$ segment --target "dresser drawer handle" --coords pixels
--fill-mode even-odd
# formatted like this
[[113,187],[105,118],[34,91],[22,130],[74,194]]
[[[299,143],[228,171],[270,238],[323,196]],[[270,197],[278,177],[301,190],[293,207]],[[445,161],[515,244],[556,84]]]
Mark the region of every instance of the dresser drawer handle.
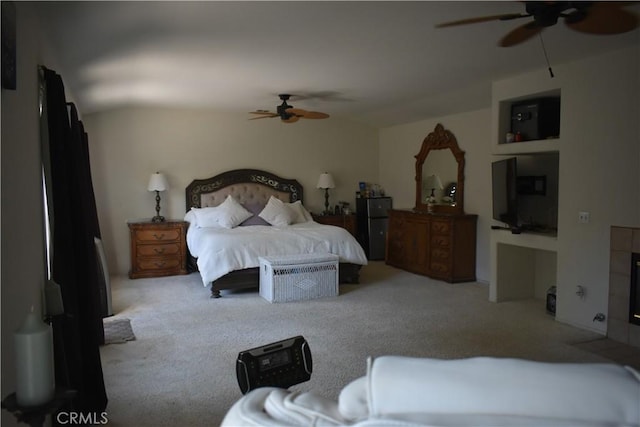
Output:
[[166,263],[163,260],[162,262],[158,261],[160,262],[155,262],[156,267],[160,268],[165,266]]
[[162,240],[164,238],[165,234],[163,233],[159,235],[154,233],[153,236],[154,237],[158,240]]
[[165,252],[165,248],[154,248],[155,253],[158,254],[163,254]]

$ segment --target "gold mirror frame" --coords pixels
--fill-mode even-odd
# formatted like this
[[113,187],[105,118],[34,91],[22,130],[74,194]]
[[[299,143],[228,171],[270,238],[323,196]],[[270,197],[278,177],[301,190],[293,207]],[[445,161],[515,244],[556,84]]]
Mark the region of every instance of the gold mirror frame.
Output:
[[[464,178],[465,152],[460,149],[454,135],[449,131],[444,129],[443,125],[438,123],[435,128],[423,141],[420,152],[415,155],[416,161],[416,172],[415,176],[416,184],[416,198],[415,211],[424,212],[460,214],[464,214]],[[423,190],[422,186],[423,178],[423,165],[431,150],[442,150],[445,149],[450,149],[458,165],[457,173],[456,192],[456,200],[455,204],[445,204],[441,203],[431,204],[427,204],[422,198]]]

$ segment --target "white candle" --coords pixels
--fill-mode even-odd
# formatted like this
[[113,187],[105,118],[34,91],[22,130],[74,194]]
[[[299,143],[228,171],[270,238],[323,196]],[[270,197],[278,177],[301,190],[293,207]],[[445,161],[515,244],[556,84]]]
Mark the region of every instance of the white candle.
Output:
[[53,398],[55,391],[53,345],[53,340],[51,327],[43,322],[32,307],[23,324],[14,334],[17,373],[16,384],[16,395],[17,403],[22,406],[37,406],[47,402]]

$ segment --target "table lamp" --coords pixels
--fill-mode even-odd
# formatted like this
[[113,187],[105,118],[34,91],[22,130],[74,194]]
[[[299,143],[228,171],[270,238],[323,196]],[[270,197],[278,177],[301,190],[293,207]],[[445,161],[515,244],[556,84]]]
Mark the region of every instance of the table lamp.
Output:
[[161,222],[166,221],[164,217],[160,215],[160,202],[161,198],[159,193],[168,189],[168,184],[164,174],[157,172],[150,176],[148,187],[148,191],[156,191],[156,215],[152,219],[153,222]]
[[329,198],[328,189],[335,188],[335,184],[332,175],[326,172],[320,175],[317,185],[317,188],[324,189],[325,191],[325,209],[323,213],[326,215],[331,213],[329,210]]

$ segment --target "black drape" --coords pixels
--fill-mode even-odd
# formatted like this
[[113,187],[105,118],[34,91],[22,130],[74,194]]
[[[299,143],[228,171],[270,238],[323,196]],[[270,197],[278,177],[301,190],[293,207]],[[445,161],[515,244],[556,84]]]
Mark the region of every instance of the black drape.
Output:
[[62,78],[53,71],[44,69],[45,101],[50,159],[45,168],[49,167],[47,190],[54,211],[49,213],[52,232],[52,279],[60,285],[65,314],[53,320],[56,385],[78,391],[76,397],[68,409],[85,413],[105,411],[107,401],[99,349],[105,338],[100,307],[98,269],[94,238],[100,235],[89,164],[88,140],[74,105],[66,103]]

